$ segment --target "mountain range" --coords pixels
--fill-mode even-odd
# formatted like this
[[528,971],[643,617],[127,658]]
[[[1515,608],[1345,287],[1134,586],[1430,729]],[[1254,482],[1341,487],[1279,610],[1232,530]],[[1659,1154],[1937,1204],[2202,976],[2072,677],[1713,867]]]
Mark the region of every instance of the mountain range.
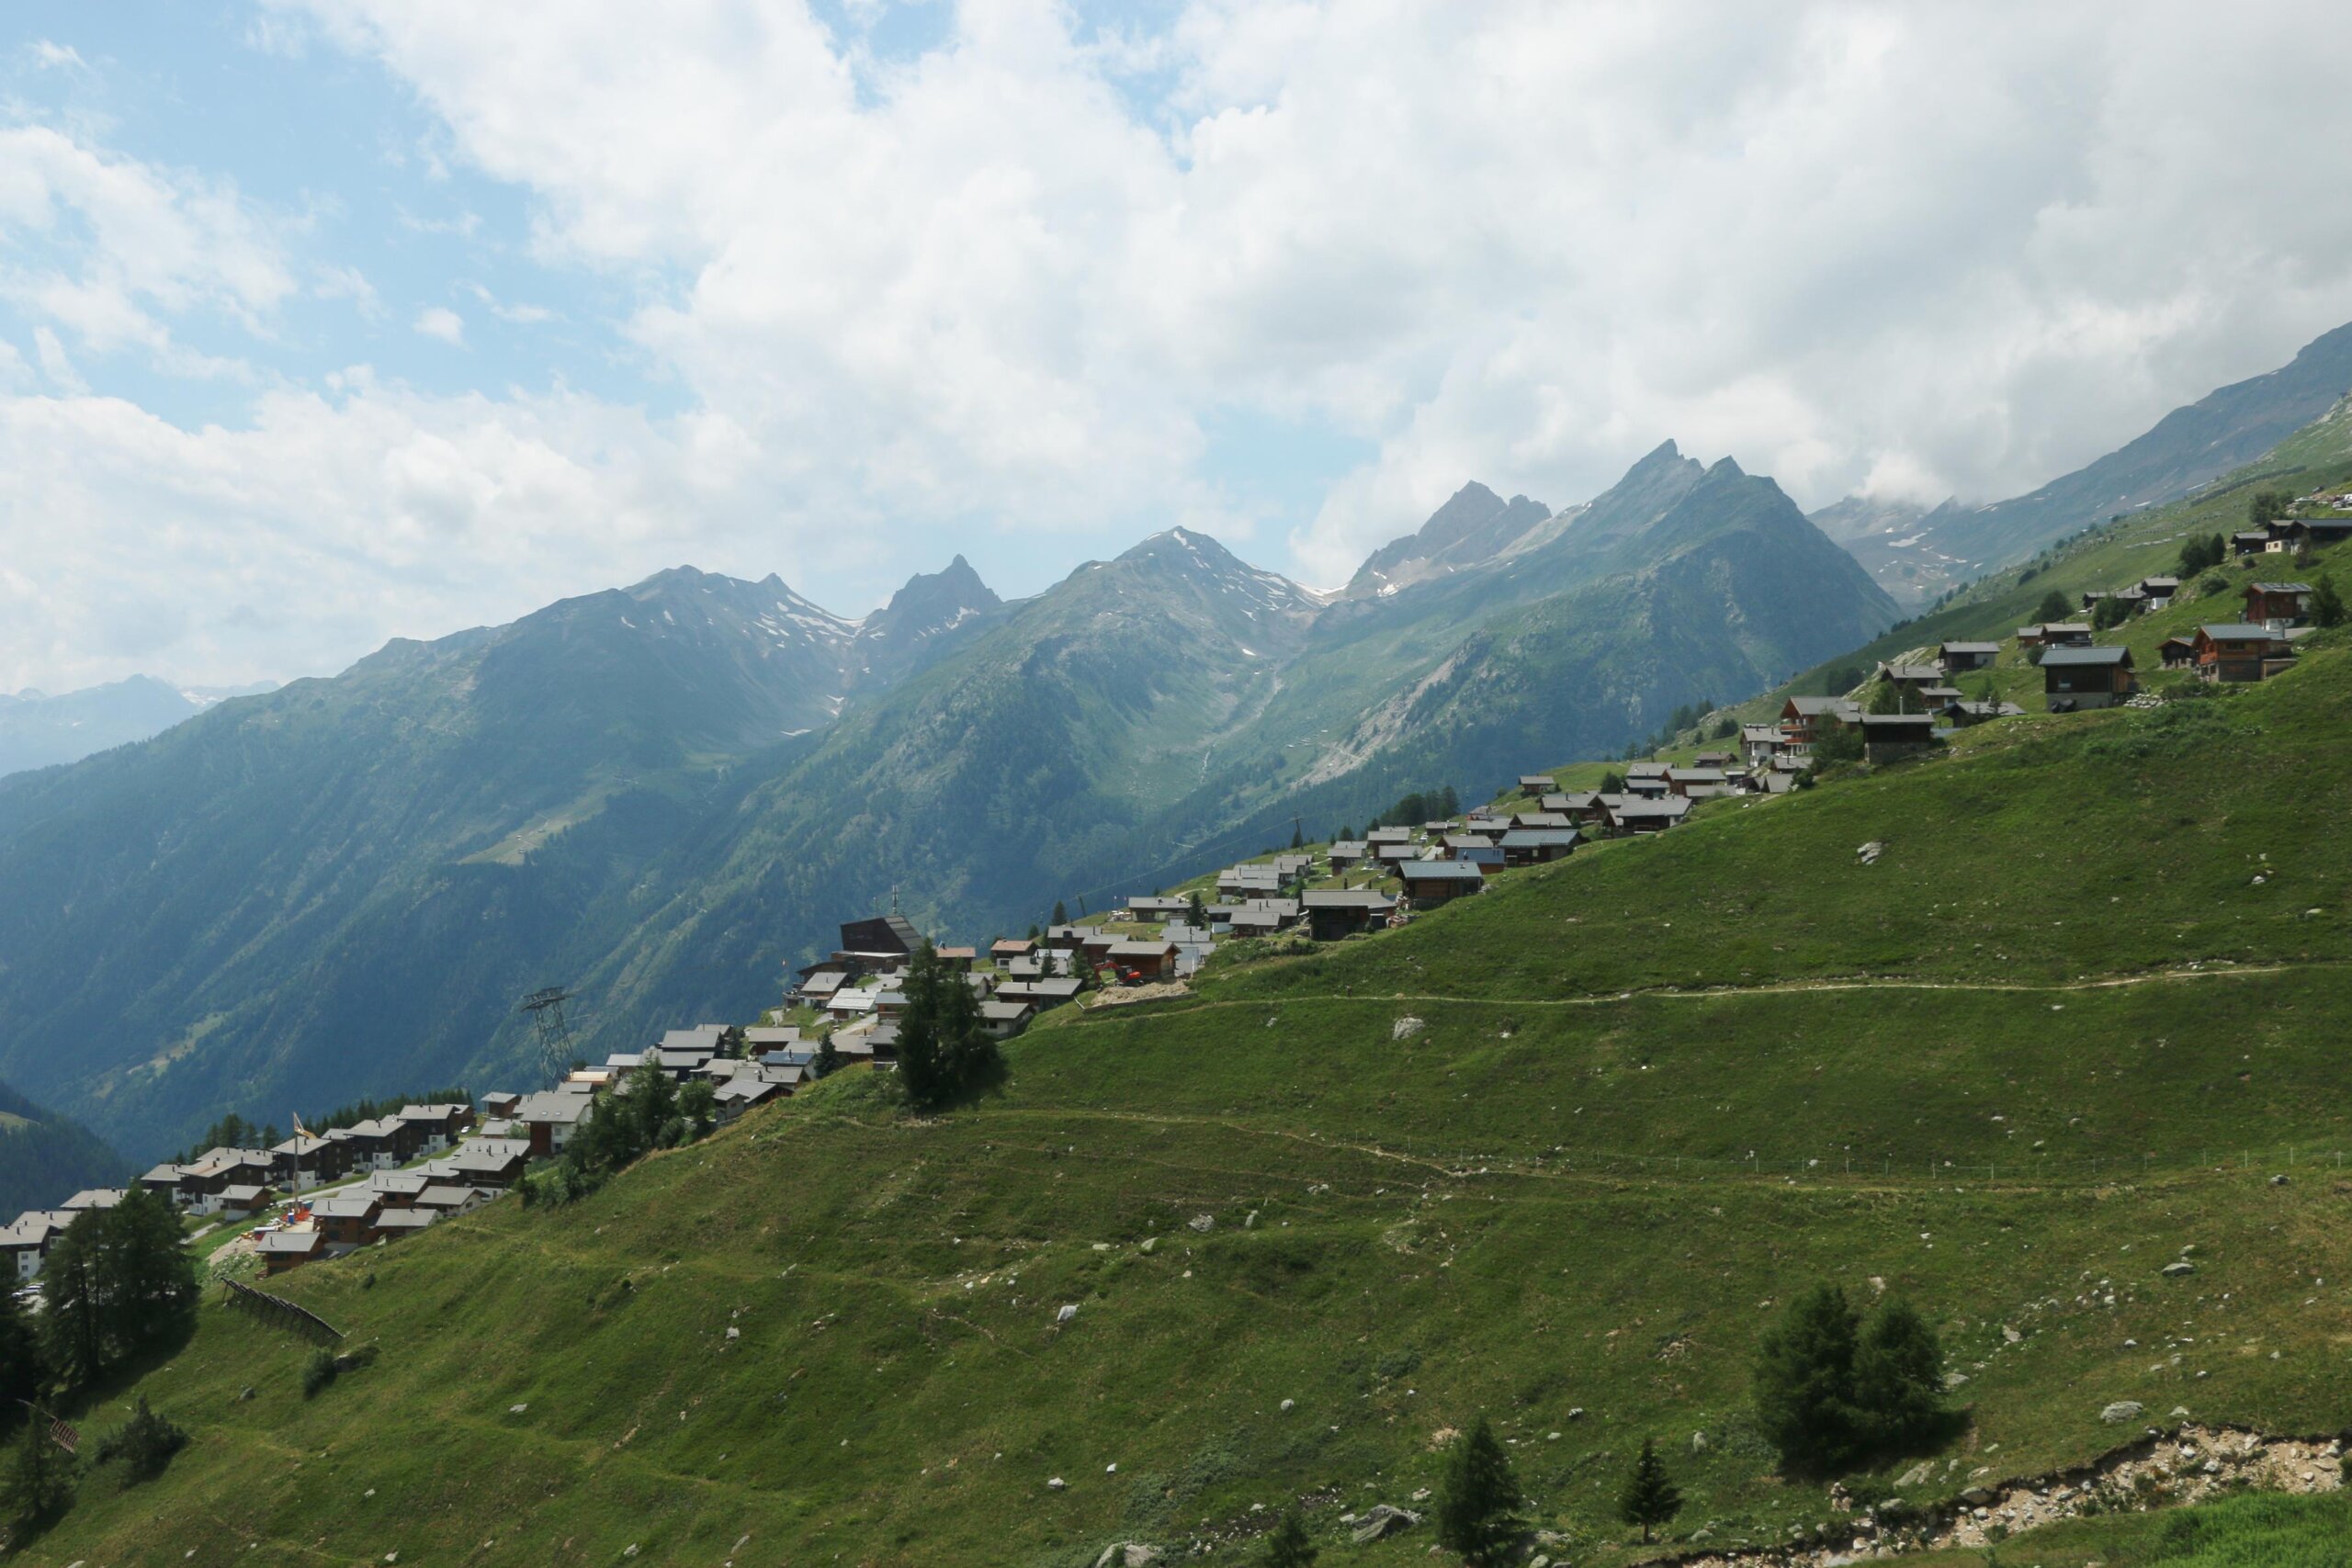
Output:
[[150,676],[135,675],[120,681],[54,695],[32,689],[0,695],[0,774],[71,762],[101,750],[150,738],[228,697],[270,690],[270,683],[227,688],[179,687]]
[[2317,337],[2278,369],[2223,387],[2177,410],[2127,445],[2023,496],[1980,506],[1948,499],[1935,505],[1851,496],[1810,514],[1817,525],[1846,547],[1907,610],[1929,603],[1951,588],[2032,556],[2060,538],[2120,513],[2183,498],[2215,479],[2254,462],[2290,435],[2320,419],[2352,390],[2352,323]]
[[592,1055],[699,1016],[745,1016],[774,1000],[786,965],[831,946],[836,924],[891,901],[944,935],[1020,930],[1060,898],[1094,907],[1287,839],[1298,816],[1326,830],[1422,786],[1485,788],[1534,759],[1618,750],[1682,704],[1743,695],[1872,636],[1895,616],[1894,603],[1772,483],[1725,460],[1703,467],[1666,443],[1594,501],[1559,512],[1469,485],[1335,595],[1310,592],[1179,528],[1008,604],[959,558],[860,621],[831,615],[773,578],[752,583],[684,569],[425,644],[398,639],[340,674],[223,704],[149,740],[0,785],[0,1072],[139,1154],[174,1146],[226,1109],[266,1119],[434,1083],[521,1083],[529,1048],[516,998],[557,980],[577,987],[581,1049]]

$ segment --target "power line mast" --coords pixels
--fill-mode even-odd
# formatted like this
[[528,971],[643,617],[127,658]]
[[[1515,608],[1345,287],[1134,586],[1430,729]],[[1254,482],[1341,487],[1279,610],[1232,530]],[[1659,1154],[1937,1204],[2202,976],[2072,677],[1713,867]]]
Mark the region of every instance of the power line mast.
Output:
[[577,995],[559,986],[541,988],[524,997],[518,1010],[531,1016],[536,1027],[540,1066],[546,1080],[551,1084],[560,1080],[570,1071],[571,1034],[563,1005]]

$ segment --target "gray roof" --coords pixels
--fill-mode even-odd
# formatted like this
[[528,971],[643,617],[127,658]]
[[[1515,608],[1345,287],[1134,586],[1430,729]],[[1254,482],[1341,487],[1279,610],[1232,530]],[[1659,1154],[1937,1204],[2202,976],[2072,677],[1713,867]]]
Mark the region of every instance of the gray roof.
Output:
[[2043,669],[2079,667],[2106,667],[2130,663],[2130,650],[2120,646],[2054,648],[2044,654],[2041,664]]
[[2268,640],[2275,635],[2266,626],[2244,623],[2201,625],[2198,629],[2211,640]]
[[1346,908],[1360,908],[1377,910],[1394,908],[1395,899],[1374,889],[1327,889],[1310,890],[1303,896],[1302,903],[1307,909]]
[[1581,841],[1581,834],[1574,829],[1538,829],[1516,830],[1503,836],[1500,846],[1506,850],[1517,848],[1539,848],[1565,844],[1573,845]]
[[1948,654],[1954,653],[1996,655],[1998,651],[1998,644],[1994,642],[1948,641],[1939,645],[1941,651]]
[[1468,861],[1425,861],[1410,863],[1399,868],[1400,874],[1407,883],[1439,881],[1479,882],[1483,876],[1476,865]]

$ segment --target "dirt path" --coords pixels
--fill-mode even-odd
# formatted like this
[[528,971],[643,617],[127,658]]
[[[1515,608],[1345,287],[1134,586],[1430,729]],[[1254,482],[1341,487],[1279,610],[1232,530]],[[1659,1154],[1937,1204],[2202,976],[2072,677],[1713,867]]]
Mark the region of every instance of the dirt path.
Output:
[[1172,1016],[1216,1010],[1275,1008],[1293,1001],[1340,1001],[1374,1004],[1431,1003],[1516,1009],[1565,1009],[1614,1006],[1635,999],[1708,1000],[1732,997],[1896,990],[2042,994],[2073,994],[2149,985],[2262,976],[2305,971],[2352,967],[2342,960],[2313,961],[2176,969],[2066,982],[1959,981],[1859,976],[1779,982],[1753,986],[1657,987],[1564,998],[1487,997],[1444,993],[1294,993],[1236,998],[1201,998],[1189,1007],[1171,1009],[1154,1016]]

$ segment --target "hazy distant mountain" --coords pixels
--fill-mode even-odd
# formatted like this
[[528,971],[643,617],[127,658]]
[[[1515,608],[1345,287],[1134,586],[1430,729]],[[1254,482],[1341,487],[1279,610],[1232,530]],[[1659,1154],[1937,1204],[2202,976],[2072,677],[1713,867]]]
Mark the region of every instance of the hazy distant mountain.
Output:
[[969,938],[1020,929],[1061,897],[1095,906],[1287,836],[1291,815],[1359,819],[1408,788],[1453,781],[1473,795],[1531,762],[1618,747],[1697,697],[1737,698],[1867,637],[1894,618],[1894,604],[1769,480],[1686,459],[1668,442],[1601,498],[1560,513],[1468,487],[1386,559],[1372,591],[1329,600],[1239,560],[1209,537],[1177,528],[1007,605],[959,559],[860,622],[834,615],[786,589],[681,570],[431,643],[397,641],[343,673],[206,713],[145,743],[0,786],[0,1070],[142,1155],[176,1145],[225,1109],[276,1121],[365,1093],[456,1082],[517,1086],[529,1052],[516,998],[559,980],[579,988],[580,1047],[594,1055],[682,1021],[750,1017],[839,922],[893,897],[926,927]]
[[[84,1188],[121,1185],[131,1173],[125,1158],[79,1123],[50,1112],[0,1083],[0,1225],[8,1224],[25,1209],[55,1209]],[[0,1283],[14,1288],[13,1278]]]
[[1946,552],[1939,544],[1946,529],[1962,523],[1969,510],[1950,499],[1932,508],[1910,502],[1849,497],[1808,515],[1822,531],[1843,546],[1905,610],[1916,610],[1935,600],[1947,590],[1977,575],[1974,567]]
[[105,750],[152,737],[225,698],[272,690],[270,683],[232,688],[176,687],[149,676],[136,675],[122,681],[54,695],[32,690],[0,696],[0,774],[74,761]]

